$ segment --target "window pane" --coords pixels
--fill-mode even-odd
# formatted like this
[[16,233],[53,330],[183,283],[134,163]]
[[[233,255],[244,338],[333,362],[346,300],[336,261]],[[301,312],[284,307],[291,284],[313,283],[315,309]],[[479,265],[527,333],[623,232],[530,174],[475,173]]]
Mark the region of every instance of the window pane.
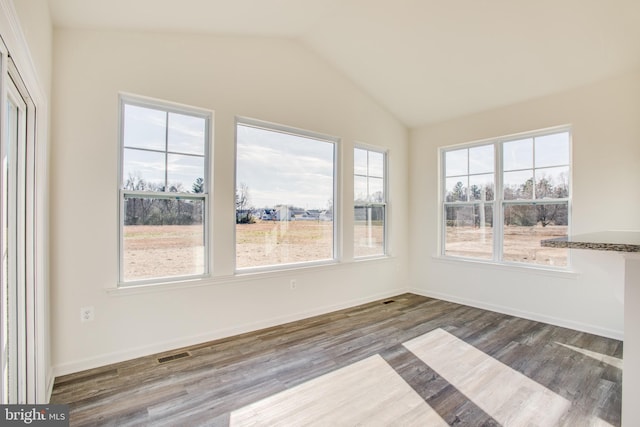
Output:
[[125,199],[124,205],[123,260],[123,277],[125,281],[140,280],[167,277],[201,275],[205,273],[205,239],[203,219],[204,211],[204,200],[182,200],[132,197]]
[[533,138],[527,138],[527,139],[505,142],[503,145],[503,167],[505,171],[513,170],[528,169],[533,168]]
[[384,255],[384,244],[385,206],[380,206],[366,207],[357,205],[354,209],[354,257]]
[[201,155],[205,154],[206,139],[205,134],[205,118],[190,116],[174,113],[169,113],[168,134],[168,151],[175,152]]
[[467,176],[462,177],[446,178],[445,199],[446,202],[465,201],[467,200]]
[[367,157],[367,177],[359,176],[356,170],[354,178],[354,193],[355,197],[354,216],[354,257],[380,256],[385,254],[385,206],[363,206],[358,203],[384,203],[386,199],[385,190],[385,153],[360,149],[355,150],[365,152]]
[[156,152],[134,149],[130,149],[124,148],[123,159],[123,188],[128,190],[147,191],[164,191],[165,181],[165,154]]
[[319,219],[307,220],[291,220],[292,212],[281,205],[272,210],[273,214],[268,220],[258,219],[253,223],[246,223],[236,224],[236,268],[240,269],[250,267],[279,265],[324,260],[329,260],[333,258],[333,222],[331,217],[324,211]]
[[475,174],[494,172],[494,145],[486,145],[484,146],[474,147],[469,149],[469,174]]
[[494,199],[494,174],[486,174],[484,175],[474,175],[469,177],[469,197],[471,201],[475,200],[479,200],[490,201]]
[[368,180],[365,176],[354,176],[354,200],[357,202],[368,202],[368,188],[367,184]]
[[529,199],[533,198],[533,170],[525,170],[527,171],[505,172],[504,175],[503,181],[504,189],[504,200]]
[[333,259],[334,142],[239,124],[237,128],[237,173],[236,182],[247,189],[249,195],[243,208],[270,213],[256,215],[255,223],[236,225],[236,268],[267,266]]
[[124,146],[165,151],[166,147],[166,112],[158,110],[125,104],[124,109]]
[[173,192],[195,192],[194,189],[197,188],[197,183],[204,179],[205,172],[204,157],[168,154],[168,180],[169,188],[166,190]]
[[384,153],[380,152],[372,151],[368,151],[369,159],[369,166],[368,175],[373,177],[384,178]]
[[563,132],[555,134],[538,137],[535,138],[535,163],[537,168],[543,167],[567,165],[569,164],[569,132]]
[[367,150],[355,148],[354,151],[354,174],[359,175],[367,175],[368,173],[367,154]]
[[569,197],[569,167],[557,167],[555,168],[550,168],[536,169],[536,199],[551,198],[565,198]]
[[489,259],[493,259],[493,210],[492,205],[485,205],[483,209],[480,204],[471,206],[445,206],[446,218],[445,255],[463,257],[467,257]]
[[504,209],[504,229],[503,260],[552,266],[566,266],[568,261],[568,249],[544,248],[540,245],[541,240],[567,236],[568,229],[568,204],[562,204],[512,205],[506,205]]
[[381,178],[369,178],[369,196],[368,201],[376,203],[381,203],[385,201],[384,190],[384,180]]
[[448,151],[445,154],[446,176],[451,176],[468,175],[468,149],[460,149],[462,150]]

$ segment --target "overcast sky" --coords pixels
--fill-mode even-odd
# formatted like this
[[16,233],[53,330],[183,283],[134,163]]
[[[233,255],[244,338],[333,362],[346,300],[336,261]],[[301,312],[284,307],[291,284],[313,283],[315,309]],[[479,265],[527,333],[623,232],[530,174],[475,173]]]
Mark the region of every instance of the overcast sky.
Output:
[[237,185],[246,184],[249,194],[249,205],[257,208],[272,207],[279,204],[290,205],[307,209],[326,209],[333,198],[334,154],[334,143],[252,127],[239,124],[237,134]]
[[[132,105],[125,105],[123,181],[126,181],[131,175],[145,180],[148,183],[161,187],[165,185],[165,171],[168,185],[180,185],[185,192],[191,191],[197,178],[205,178],[205,152],[206,140],[205,119],[176,113],[168,113],[164,111]],[[165,150],[172,153],[166,155]]]

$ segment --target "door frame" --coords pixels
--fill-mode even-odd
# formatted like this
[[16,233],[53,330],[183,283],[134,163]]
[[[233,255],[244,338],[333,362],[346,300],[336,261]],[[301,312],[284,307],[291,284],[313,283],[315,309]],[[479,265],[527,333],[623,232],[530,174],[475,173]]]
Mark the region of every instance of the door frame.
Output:
[[20,216],[24,224],[24,240],[20,249],[24,254],[23,263],[25,288],[24,305],[24,330],[25,350],[24,375],[19,379],[25,383],[24,403],[48,403],[52,391],[54,378],[50,360],[49,299],[49,277],[48,258],[49,230],[48,213],[49,209],[48,188],[49,107],[47,99],[12,0],[0,0],[0,51],[2,70],[0,77],[0,127],[0,138],[4,138],[4,122],[6,118],[6,88],[9,77],[13,81],[27,105],[26,116],[27,127],[24,161],[24,187],[24,214]]

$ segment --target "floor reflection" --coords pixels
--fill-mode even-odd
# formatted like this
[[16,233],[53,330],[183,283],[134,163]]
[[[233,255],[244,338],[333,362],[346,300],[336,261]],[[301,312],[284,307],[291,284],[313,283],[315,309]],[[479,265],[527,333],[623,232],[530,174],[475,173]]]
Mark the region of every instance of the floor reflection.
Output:
[[376,426],[400,425],[405,426],[431,426],[436,427],[448,425],[379,355],[375,355],[239,409],[231,413],[229,425],[233,427],[244,426],[312,426],[353,426],[357,425]]
[[558,342],[555,343],[566,348],[577,352],[587,356],[591,358],[602,362],[615,368],[622,369],[623,367],[623,361],[622,359],[600,353],[566,344]]
[[503,425],[521,426],[553,426],[559,424],[564,414],[569,410],[571,403],[566,399],[527,377],[519,372],[500,362],[442,329],[437,329],[404,343],[404,346],[498,422]]

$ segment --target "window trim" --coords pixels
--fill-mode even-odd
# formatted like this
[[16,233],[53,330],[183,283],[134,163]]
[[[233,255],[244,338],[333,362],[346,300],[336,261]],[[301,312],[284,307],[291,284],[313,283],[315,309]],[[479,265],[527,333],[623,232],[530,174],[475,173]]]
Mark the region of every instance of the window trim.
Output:
[[[504,260],[503,248],[504,238],[504,206],[513,205],[567,204],[568,216],[567,234],[570,235],[572,230],[573,160],[573,130],[571,124],[567,124],[542,129],[512,134],[465,143],[439,147],[439,174],[438,197],[439,206],[438,215],[439,220],[438,245],[438,258],[468,262],[555,271],[563,272],[572,271],[571,250],[567,254],[567,266],[555,266]],[[494,222],[493,227],[493,257],[488,259],[470,257],[446,255],[446,227],[445,223],[447,206],[472,206],[477,205],[479,201],[445,202],[446,182],[446,153],[455,150],[472,148],[487,145],[494,145],[494,197],[492,201]],[[528,138],[537,138],[566,131],[569,135],[569,173],[569,197],[553,199],[536,199],[535,190],[531,199],[504,200],[503,175],[503,147],[505,143]],[[529,169],[533,170],[546,168],[536,168],[535,164]]]
[[[212,159],[213,111],[168,101],[162,100],[126,93],[119,93],[118,100],[118,128],[119,150],[117,186],[118,192],[118,276],[117,288],[121,288],[205,279],[210,277],[213,263],[210,234],[211,226],[210,201],[212,197],[213,184],[211,171]],[[167,191],[155,192],[125,190],[123,186],[124,160],[124,121],[125,105],[130,105],[201,118],[205,120],[204,155],[199,157],[204,157],[204,193],[171,192]],[[172,199],[203,200],[204,267],[203,274],[181,275],[135,280],[124,280],[124,203],[127,196],[133,196],[163,199]],[[157,152],[172,154],[172,152],[141,148],[140,151]],[[187,153],[177,153],[181,155],[190,155]]]
[[277,132],[289,135],[313,139],[323,142],[333,143],[333,216],[332,249],[333,257],[329,259],[306,261],[269,265],[237,268],[237,247],[236,216],[234,211],[233,222],[234,275],[239,276],[256,273],[273,272],[318,266],[338,264],[342,259],[341,243],[340,238],[342,234],[341,217],[341,196],[340,187],[342,166],[340,153],[341,147],[341,138],[321,133],[295,127],[243,116],[235,116],[234,129],[234,177],[233,182],[234,194],[238,185],[237,178],[237,146],[237,137],[238,125],[246,126],[273,132]]
[[[353,149],[353,153],[357,149],[383,154],[383,181],[384,201],[380,203],[369,202],[365,203],[356,203],[354,194],[353,206],[354,210],[353,213],[355,216],[355,207],[383,207],[384,211],[383,250],[382,254],[355,256],[355,238],[352,239],[353,245],[353,260],[362,260],[389,257],[388,251],[389,247],[388,242],[389,233],[388,230],[390,221],[389,220],[389,150],[385,148],[376,147],[366,144],[356,143]],[[356,174],[354,169],[353,177],[359,176],[369,178],[369,175]]]

